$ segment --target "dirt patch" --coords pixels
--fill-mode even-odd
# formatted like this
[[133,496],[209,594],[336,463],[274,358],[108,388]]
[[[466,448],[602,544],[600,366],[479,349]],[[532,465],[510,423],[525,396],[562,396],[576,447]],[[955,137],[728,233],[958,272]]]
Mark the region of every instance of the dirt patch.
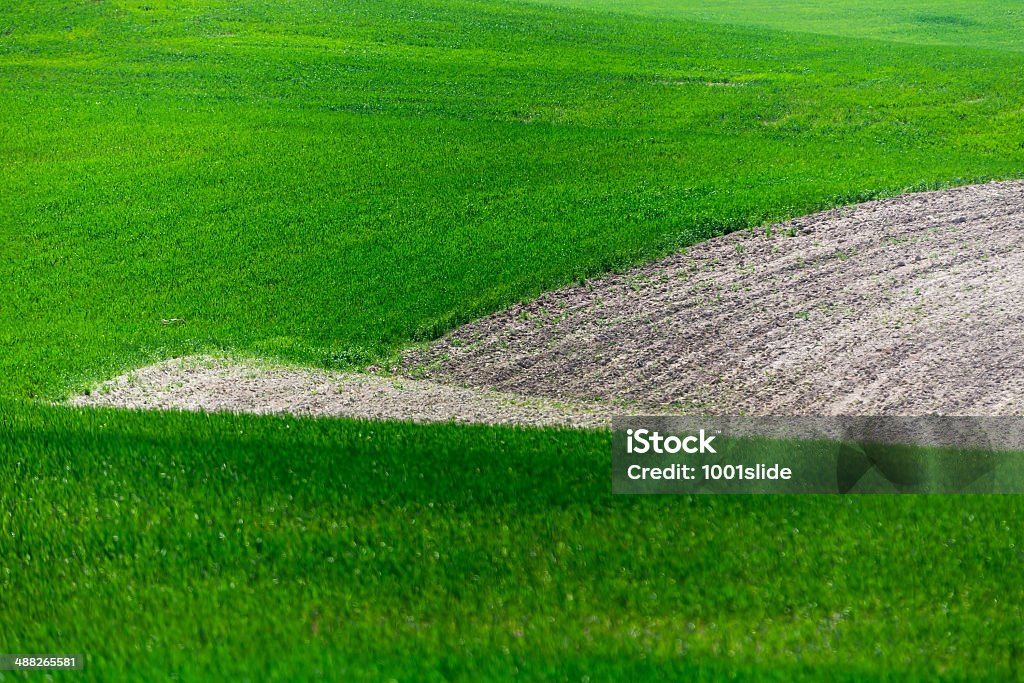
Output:
[[550,293],[460,328],[427,349],[406,354],[405,369],[426,368],[429,378],[565,400],[624,399],[683,411],[754,415],[922,414],[1024,415],[1024,182],[1004,182],[919,194],[818,213],[764,229],[717,238],[647,266]]
[[311,369],[269,365],[261,362],[200,357],[189,357],[149,366],[101,384],[87,394],[73,398],[70,404],[78,406],[101,406],[148,409],[243,412],[262,414],[283,413],[312,416],[331,416],[383,420],[504,424],[539,426],[606,427],[614,410],[608,405],[592,405],[518,396],[508,393],[447,385],[425,380],[352,373],[335,373]]
[[834,210],[712,240],[655,263],[559,290],[460,328],[427,348],[406,352],[397,377],[343,374],[198,359],[168,362],[113,380],[74,404],[353,416],[380,419],[444,420],[541,425],[603,426],[612,414],[697,413],[728,415],[1022,415],[1024,404],[1024,182],[1003,182],[913,195]]

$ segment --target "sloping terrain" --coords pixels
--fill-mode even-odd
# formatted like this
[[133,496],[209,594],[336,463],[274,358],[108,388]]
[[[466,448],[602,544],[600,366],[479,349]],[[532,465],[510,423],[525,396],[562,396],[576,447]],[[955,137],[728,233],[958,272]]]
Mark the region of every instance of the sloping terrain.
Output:
[[313,370],[185,363],[163,364],[117,381],[75,403],[148,407],[344,415],[398,419],[596,425],[615,413],[644,411],[728,414],[922,414],[1021,415],[1024,370],[1024,182],[1006,182],[917,194],[824,212],[762,229],[723,236],[652,264],[549,293],[460,328],[428,348],[407,352],[400,368],[406,379],[328,374]]
[[806,216],[753,233],[738,233],[704,243],[657,263],[552,293],[461,328],[426,351],[408,356],[409,367],[427,365],[431,378],[541,396],[578,399],[615,398],[715,413],[782,414],[1021,414],[1024,375],[1024,183],[1009,182],[917,194]]

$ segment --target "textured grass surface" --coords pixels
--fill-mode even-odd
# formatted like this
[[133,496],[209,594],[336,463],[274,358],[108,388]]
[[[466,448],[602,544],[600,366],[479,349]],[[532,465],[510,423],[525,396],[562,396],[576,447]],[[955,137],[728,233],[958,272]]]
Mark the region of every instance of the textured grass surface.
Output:
[[[83,651],[90,657],[85,679],[225,678],[480,679],[502,677],[613,680],[745,677],[780,680],[836,678],[1016,676],[1021,630],[1017,499],[612,499],[607,435],[181,415],[130,415],[33,407],[23,399],[58,397],[93,380],[176,353],[224,349],[333,367],[369,362],[484,312],[581,277],[658,255],[726,230],[901,190],[1021,175],[1024,57],[1014,49],[1014,25],[988,30],[1004,3],[972,3],[979,26],[934,23],[946,47],[812,35],[801,21],[788,33],[669,18],[499,2],[164,2],[160,0],[66,3],[13,1],[0,6],[0,559],[0,651]],[[767,14],[752,6],[732,23],[763,24]],[[883,15],[865,0],[840,4],[845,10]],[[944,16],[946,4],[917,1],[914,8]]]
[[791,32],[801,32],[928,45],[948,45],[964,48],[1022,51],[1024,46],[1020,33],[1024,30],[1024,7],[1013,0],[951,0],[939,3],[932,0],[906,0],[896,3],[880,0],[861,0],[833,3],[826,3],[815,0],[788,0],[781,2],[766,0],[534,0],[542,4],[668,18],[698,20],[748,27],[758,27]]
[[174,2],[8,3],[0,13],[0,345],[0,395],[53,397],[84,383],[170,354],[230,348],[331,367],[363,363],[488,311],[574,279],[655,256],[730,229],[881,194],[1018,174],[1024,157],[1024,54],[957,47],[925,47],[493,2]]
[[301,679],[356,680],[477,680],[494,677],[612,680],[747,677],[763,680],[879,679],[1010,678],[1018,664],[1024,590],[1016,579],[1021,562],[1018,497],[612,497],[608,437],[605,433],[406,425],[221,416],[87,412],[0,407],[0,426],[11,438],[0,441],[0,641],[6,651],[50,649],[88,654],[86,679],[137,678]]

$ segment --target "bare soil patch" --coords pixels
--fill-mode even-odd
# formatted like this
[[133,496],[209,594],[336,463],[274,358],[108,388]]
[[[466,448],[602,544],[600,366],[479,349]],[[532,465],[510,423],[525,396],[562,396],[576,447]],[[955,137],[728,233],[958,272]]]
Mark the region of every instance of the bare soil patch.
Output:
[[457,329],[430,346],[404,353],[398,376],[356,375],[199,359],[178,360],[140,370],[74,399],[74,404],[353,416],[371,418],[585,426],[604,426],[612,414],[693,413],[728,415],[1022,415],[1024,404],[1024,182],[1002,182],[906,196],[823,212],[772,226],[713,239],[655,263],[561,289]]
[[337,373],[313,369],[271,365],[261,362],[203,357],[188,357],[149,366],[101,384],[86,394],[72,398],[72,405],[146,409],[243,412],[262,414],[285,413],[310,416],[329,416],[384,420],[504,424],[539,426],[604,427],[610,422],[611,407],[520,396],[505,392],[448,385],[427,380],[354,373]]
[[406,370],[425,366],[431,379],[560,399],[616,399],[690,412],[718,414],[835,415],[879,414],[1024,415],[1024,182],[1003,182],[911,195],[823,212],[751,232],[736,233],[696,245],[687,251],[633,270],[562,289],[458,329],[427,349],[406,354]]

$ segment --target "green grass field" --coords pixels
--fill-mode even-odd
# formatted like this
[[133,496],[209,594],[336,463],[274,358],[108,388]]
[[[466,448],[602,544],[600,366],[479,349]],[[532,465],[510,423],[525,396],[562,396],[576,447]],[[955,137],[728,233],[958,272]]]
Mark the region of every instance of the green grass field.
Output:
[[508,678],[571,680],[716,679],[733,675],[760,680],[906,678],[910,680],[1008,678],[1017,675],[1024,589],[1017,579],[1021,558],[1016,497],[612,497],[606,433],[406,425],[222,416],[152,415],[18,408],[0,411],[0,424],[11,437],[0,444],[0,536],[0,642],[12,652],[53,648],[90,654],[86,670],[96,679],[231,679],[426,680]]
[[583,9],[624,13],[642,16],[705,21],[711,23],[763,28],[781,31],[861,38],[899,43],[985,48],[1001,51],[1023,51],[1024,45],[1021,34],[1024,29],[1024,7],[1010,0],[948,0],[942,3],[931,0],[906,0],[896,3],[880,0],[861,0],[827,3],[816,0],[788,0],[781,2],[766,0],[536,0],[540,4],[552,4]]
[[223,351],[343,369],[388,360],[401,348],[541,291],[661,255],[726,231],[872,197],[1024,174],[1024,19],[1015,3],[847,0],[825,11],[804,0],[777,3],[572,0],[537,2],[394,0],[8,2],[0,6],[0,600],[0,651],[85,652],[88,669],[67,679],[294,679],[399,680],[737,678],[756,679],[1014,679],[1023,650],[1015,498],[873,498],[628,499],[611,497],[609,434],[72,410],[41,405],[132,366],[188,352]]

